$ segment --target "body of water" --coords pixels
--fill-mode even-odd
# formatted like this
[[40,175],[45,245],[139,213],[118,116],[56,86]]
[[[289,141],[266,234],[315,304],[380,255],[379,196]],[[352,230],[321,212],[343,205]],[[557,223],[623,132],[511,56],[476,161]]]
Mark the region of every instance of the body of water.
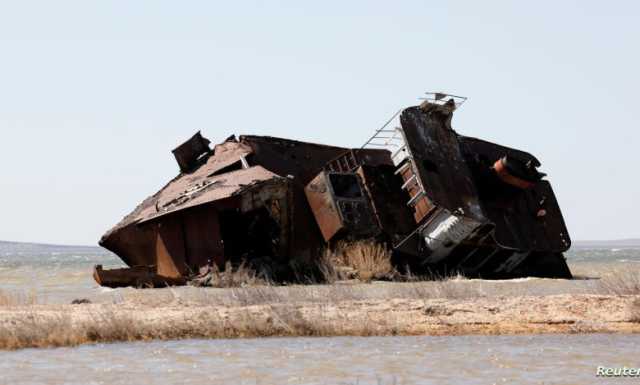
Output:
[[13,352],[0,352],[0,382],[4,384],[72,384],[84,385],[147,384],[200,384],[204,385],[227,384],[249,385],[268,384],[315,384],[319,385],[342,384],[389,384],[577,384],[638,383],[639,378],[602,378],[596,376],[597,366],[640,368],[640,335],[614,335],[593,334],[585,335],[415,337],[393,337],[283,338],[224,340],[196,340],[126,343],[51,349],[29,349]]
[[[281,338],[230,340],[191,340],[89,345],[72,348],[30,349],[0,353],[0,384],[328,384],[578,384],[639,383],[640,379],[606,378],[596,377],[597,367],[640,367],[640,335],[591,335],[487,336],[328,338]],[[0,290],[6,292],[35,293],[40,303],[68,303],[74,298],[89,298],[94,301],[108,301],[119,291],[98,287],[91,277],[92,266],[99,263],[111,268],[122,265],[117,257],[101,248],[0,244]],[[547,280],[545,286],[528,279],[510,281],[508,285],[528,284],[543,288],[542,294],[551,294],[581,287],[614,270],[640,269],[640,248],[577,248],[566,254],[574,275],[592,279],[564,280]]]
[[[107,268],[124,266],[118,257],[104,249],[97,247],[54,246],[6,243],[0,242],[0,290],[25,296],[35,295],[39,303],[67,303],[77,298],[87,298],[93,301],[109,300],[118,292],[108,288],[99,287],[92,278],[93,265],[100,264]],[[624,248],[575,248],[566,253],[570,268],[577,278],[598,278],[612,271],[619,270],[640,270],[640,248],[626,247]],[[588,284],[576,281],[569,282],[550,281],[547,287],[552,288],[548,293],[541,289],[532,293],[551,294],[575,288],[579,291]]]

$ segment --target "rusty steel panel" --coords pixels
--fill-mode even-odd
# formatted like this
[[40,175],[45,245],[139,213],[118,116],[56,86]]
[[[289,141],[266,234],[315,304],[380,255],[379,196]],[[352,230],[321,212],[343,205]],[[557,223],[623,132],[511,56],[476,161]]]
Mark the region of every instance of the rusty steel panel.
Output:
[[183,228],[185,239],[186,261],[187,265],[191,271],[198,271],[201,267],[206,266],[214,262],[221,266],[224,265],[224,250],[220,234],[220,224],[218,218],[218,210],[212,205],[208,205],[200,209],[193,209],[180,215],[183,221]]
[[128,225],[112,230],[100,240],[99,244],[119,256],[126,265],[131,266],[155,265],[156,228],[148,227],[140,227],[133,223],[128,224]]
[[435,206],[442,207],[450,211],[462,210],[464,214],[481,223],[486,220],[481,210],[474,181],[460,149],[457,135],[450,125],[452,111],[444,106],[436,106],[427,104],[420,107],[411,107],[403,111],[400,118],[402,126],[402,133],[410,156],[413,163],[413,168],[427,197]]
[[316,220],[325,240],[330,241],[341,233],[346,236],[369,237],[377,235],[380,230],[376,222],[369,198],[365,193],[361,178],[357,173],[342,173],[322,171],[319,175],[306,186],[305,191],[308,200]]
[[[308,202],[304,189],[309,182],[314,179],[327,163],[349,151],[348,148],[296,141],[288,139],[268,137],[243,135],[239,137],[239,141],[251,149],[253,162],[281,176],[290,178],[292,183],[292,208],[293,214],[292,221],[293,225],[290,241],[291,255],[312,264],[318,250],[325,246],[324,238],[317,224]],[[362,157],[368,161],[377,162],[383,162],[388,150],[358,150]]]
[[[571,242],[563,217],[554,193],[549,182],[545,180],[531,181],[527,188],[517,187],[504,181],[492,166],[496,161],[506,157],[518,159],[521,163],[539,167],[540,163],[535,157],[528,153],[475,138],[460,137],[461,147],[472,172],[480,198],[483,212],[490,222],[495,224],[495,242],[501,246],[516,249],[555,252],[563,252],[569,249]],[[545,175],[536,172],[538,179]]]
[[348,150],[343,147],[329,146],[279,138],[252,136],[240,136],[240,141],[252,149],[254,162],[279,175],[291,179],[292,221],[293,225],[289,240],[290,244],[291,255],[311,263],[317,250],[324,246],[324,238],[316,223],[305,194],[304,188],[318,173],[327,162]]
[[338,232],[344,228],[335,199],[332,197],[326,173],[322,172],[308,184],[305,190],[308,202],[314,215],[323,237],[325,241],[331,240]]
[[254,166],[246,169],[235,170],[228,173],[217,175],[202,179],[195,183],[188,184],[185,190],[177,194],[173,194],[157,198],[155,208],[155,212],[147,212],[138,220],[140,224],[153,220],[166,215],[193,207],[225,199],[272,180],[276,181],[285,179],[267,170],[260,166]]
[[406,236],[413,231],[415,227],[415,223],[412,219],[412,211],[406,203],[410,199],[408,194],[401,189],[402,182],[402,178],[395,174],[395,167],[391,164],[382,164],[375,166],[364,164],[355,171],[361,178],[374,212],[375,216],[382,231],[394,242]]
[[104,270],[102,265],[95,265],[93,272],[93,278],[99,285],[113,288],[124,287],[137,287],[141,288],[154,287],[163,287],[180,285],[184,285],[186,281],[183,277],[171,278],[158,275],[153,267],[149,266],[139,266],[128,268],[121,268]]
[[181,221],[177,217],[173,217],[168,220],[157,225],[156,252],[155,252],[157,260],[156,269],[156,273],[160,276],[171,278],[180,278],[184,276],[186,272],[186,264],[184,240]]
[[200,156],[210,151],[209,150],[210,141],[202,136],[200,132],[198,132],[188,140],[173,150],[172,150],[180,169],[183,172],[188,172],[197,165],[197,161]]

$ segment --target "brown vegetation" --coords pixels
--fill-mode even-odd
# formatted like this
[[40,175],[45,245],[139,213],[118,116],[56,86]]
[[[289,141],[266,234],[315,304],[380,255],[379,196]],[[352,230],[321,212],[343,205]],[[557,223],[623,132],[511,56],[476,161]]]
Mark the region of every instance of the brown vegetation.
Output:
[[[0,349],[75,345],[84,343],[162,339],[259,337],[272,336],[314,336],[425,335],[545,333],[640,332],[640,288],[638,274],[620,273],[608,275],[601,279],[576,281],[538,280],[493,281],[471,280],[458,276],[436,281],[422,281],[414,277],[402,277],[409,282],[376,282],[374,278],[396,273],[387,268],[382,249],[370,261],[360,257],[357,247],[355,252],[341,250],[330,266],[357,266],[364,273],[345,283],[343,275],[335,274],[335,284],[275,286],[243,265],[213,272],[211,287],[187,287],[143,290],[123,289],[114,292],[109,303],[85,303],[73,305],[40,305],[34,292],[27,294],[0,292]],[[552,285],[565,294],[569,284],[574,285],[574,294],[554,295],[545,291]],[[356,283],[371,276],[368,284]]]
[[421,300],[432,299],[463,299],[478,298],[486,296],[478,285],[470,285],[468,280],[449,280],[426,282],[386,282],[363,284],[349,282],[329,285],[302,285],[280,286],[261,285],[237,287],[222,289],[200,288],[169,288],[162,290],[133,290],[126,292],[124,301],[130,303],[143,306],[150,304],[161,306],[178,303],[196,306],[243,306],[304,303],[323,304],[333,304],[351,301],[373,301],[399,299]]
[[[603,294],[623,296],[636,296],[640,295],[640,275],[639,271],[629,270],[617,271],[609,272],[604,278],[600,279],[595,289],[595,292]],[[637,298],[630,303],[628,307],[629,317],[630,322],[640,323],[640,298]]]
[[[86,343],[160,339],[294,336],[443,335],[474,334],[567,333],[604,332],[640,332],[640,326],[628,311],[640,298],[636,296],[571,295],[514,297],[419,298],[421,291],[415,284],[406,284],[398,293],[413,295],[418,298],[396,298],[357,300],[345,300],[347,296],[358,297],[357,291],[346,290],[349,286],[338,285],[332,293],[342,299],[320,297],[318,292],[311,292],[283,301],[284,292],[277,292],[274,287],[227,289],[207,289],[195,288],[183,293],[163,291],[165,297],[154,303],[137,298],[127,298],[116,304],[51,305],[7,306],[0,308],[0,348],[11,349],[30,347],[62,346]],[[302,297],[312,301],[298,301]],[[152,291],[136,291],[144,294]],[[198,292],[203,297],[196,298]]]
[[596,290],[600,293],[618,295],[636,295],[640,294],[640,273],[637,271],[630,270],[632,271],[615,271],[611,273],[599,280],[599,284]]
[[214,264],[211,270],[205,274],[191,281],[191,284],[195,286],[203,286],[219,288],[241,287],[245,286],[266,285],[272,282],[265,277],[259,276],[257,272],[246,265],[244,262],[239,265],[234,267],[229,261],[225,265],[223,270],[221,270]]
[[630,308],[630,322],[640,323],[640,299],[636,299],[631,303]]
[[5,306],[28,305],[32,305],[37,303],[37,297],[35,291],[30,291],[25,293],[21,292],[9,292],[0,290],[0,306]]
[[397,273],[391,262],[391,251],[385,245],[371,241],[360,240],[352,242],[339,242],[335,247],[326,249],[319,264],[320,269],[326,282],[331,283],[342,280],[357,279],[361,281],[368,282],[372,280],[387,280],[396,277]]

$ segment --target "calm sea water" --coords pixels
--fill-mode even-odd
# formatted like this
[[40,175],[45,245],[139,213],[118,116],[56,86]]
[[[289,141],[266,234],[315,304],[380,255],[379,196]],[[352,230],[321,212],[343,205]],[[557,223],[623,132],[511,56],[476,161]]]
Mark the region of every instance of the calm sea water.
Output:
[[[341,384],[577,384],[640,383],[640,379],[603,379],[595,376],[597,366],[623,367],[640,367],[640,335],[540,335],[534,336],[383,337],[367,338],[282,338],[235,340],[197,340],[110,344],[52,349],[28,349],[11,352],[0,352],[0,384]],[[35,293],[41,303],[67,303],[74,298],[89,298],[94,301],[109,300],[117,291],[98,287],[90,276],[93,265],[102,264],[108,267],[120,266],[119,259],[107,251],[91,247],[56,247],[0,243],[0,290],[6,292]],[[603,249],[574,249],[567,254],[572,271],[580,277],[597,278],[614,269],[640,269],[640,248],[607,248]],[[585,284],[592,280],[558,281],[547,280],[542,289],[562,291]],[[536,281],[524,280],[534,285]]]

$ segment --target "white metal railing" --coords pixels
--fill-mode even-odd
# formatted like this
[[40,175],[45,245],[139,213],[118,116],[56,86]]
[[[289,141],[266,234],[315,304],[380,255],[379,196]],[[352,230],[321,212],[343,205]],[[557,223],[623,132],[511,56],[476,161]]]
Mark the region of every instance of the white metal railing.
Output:
[[404,145],[404,140],[399,129],[400,125],[399,117],[402,110],[398,110],[383,126],[376,130],[374,134],[366,141],[362,148],[369,148],[386,149],[392,152],[392,153],[396,151]]
[[[394,154],[404,147],[405,143],[400,129],[400,114],[403,110],[400,109],[381,127],[366,141],[362,148],[369,148],[386,149],[390,151]],[[455,103],[456,108],[460,107],[467,99],[466,97],[438,92],[426,92],[424,97],[420,97],[419,100],[427,101],[431,103],[442,105],[450,101]]]
[[419,98],[419,100],[429,101],[431,103],[443,105],[451,100],[455,103],[456,108],[459,108],[467,99],[467,97],[448,94],[440,92],[426,92],[424,97]]

